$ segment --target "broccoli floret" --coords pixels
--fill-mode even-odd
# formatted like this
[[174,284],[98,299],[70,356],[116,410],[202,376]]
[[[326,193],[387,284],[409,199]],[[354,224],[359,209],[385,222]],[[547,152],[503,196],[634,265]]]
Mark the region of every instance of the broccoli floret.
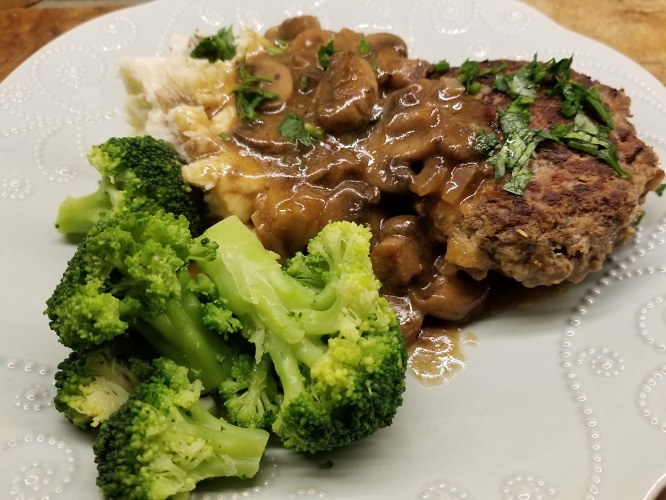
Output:
[[223,399],[230,421],[242,427],[269,429],[273,423],[282,397],[278,389],[272,364],[269,355],[265,355],[256,363],[253,355],[243,353],[234,362],[229,379],[222,382],[219,392]]
[[155,209],[160,208],[178,215],[184,215],[190,222],[190,228],[196,236],[204,229],[203,212],[204,203],[201,192],[186,184],[182,176],[183,163],[177,152],[163,141],[148,136],[113,138],[93,147],[88,155],[89,163],[102,174],[98,188],[95,192],[79,197],[68,197],[61,203],[57,217],[56,226],[61,233],[73,237],[80,237],[86,234],[96,222],[124,209]]
[[65,346],[77,351],[89,350],[125,334],[141,336],[160,354],[190,368],[194,374],[203,381],[206,391],[215,390],[230,372],[236,350],[224,337],[240,328],[240,324],[226,309],[222,300],[214,294],[215,288],[207,284],[207,277],[190,269],[192,265],[215,257],[216,245],[205,239],[192,239],[186,218],[160,210],[155,212],[124,211],[97,223],[79,244],[60,282],[47,302],[46,312],[51,327]]
[[92,351],[82,352],[72,351],[66,359],[59,363],[55,378],[56,395],[54,399],[55,406],[72,424],[85,429],[97,427],[121,406],[140,382],[150,374],[150,363],[134,352],[131,355],[120,350],[117,342],[112,342]]
[[188,370],[165,358],[154,360],[154,372],[150,378],[140,383],[124,405],[102,424],[93,448],[98,471],[97,483],[106,499],[165,499],[193,490],[201,480],[217,477],[251,478],[257,473],[269,436],[265,430],[237,427],[209,413],[200,403],[201,381],[188,379]]
[[371,234],[369,228],[349,222],[331,222],[309,242],[307,253],[298,254],[282,268],[275,254],[264,249],[254,234],[238,218],[230,217],[216,224],[204,232],[204,237],[218,244],[218,259],[201,262],[201,269],[213,280],[229,308],[242,322],[244,335],[256,345],[258,360],[266,353],[271,359],[283,393],[272,428],[286,446],[301,451],[318,452],[350,444],[390,424],[402,402],[407,364],[405,344],[395,313],[379,293],[380,285],[373,273],[369,254]]

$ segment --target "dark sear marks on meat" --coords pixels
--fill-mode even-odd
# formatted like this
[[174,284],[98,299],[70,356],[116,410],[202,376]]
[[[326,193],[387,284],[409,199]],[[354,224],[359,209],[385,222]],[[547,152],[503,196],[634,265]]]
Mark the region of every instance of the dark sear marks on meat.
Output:
[[[496,181],[494,166],[477,149],[479,135],[505,136],[498,123],[498,111],[511,105],[512,97],[492,87],[497,75],[513,72],[524,63],[504,61],[482,63],[479,68],[497,68],[478,77],[475,92],[470,94],[455,67],[443,73],[427,61],[409,58],[405,42],[393,34],[360,34],[344,28],[337,33],[323,29],[316,18],[305,16],[289,19],[264,34],[281,48],[246,59],[245,72],[261,79],[259,87],[275,96],[259,104],[257,121],[241,121],[227,142],[248,165],[248,172],[262,183],[248,216],[263,244],[285,257],[300,249],[326,223],[340,218],[370,224],[375,236],[371,255],[377,276],[383,283],[383,292],[401,317],[404,335],[410,342],[433,323],[466,321],[483,307],[492,273],[507,276],[529,287],[581,280],[588,272],[598,270],[609,252],[632,236],[646,193],[657,188],[663,177],[655,153],[638,138],[629,120],[629,100],[625,94],[571,71],[571,80],[588,87],[596,86],[615,123],[609,137],[617,150],[618,162],[629,175],[621,177],[601,159],[554,140],[542,140],[529,160],[531,178],[521,196],[507,191]],[[550,130],[553,125],[572,121],[560,112],[560,100],[548,94],[548,75],[530,107],[530,128]]]

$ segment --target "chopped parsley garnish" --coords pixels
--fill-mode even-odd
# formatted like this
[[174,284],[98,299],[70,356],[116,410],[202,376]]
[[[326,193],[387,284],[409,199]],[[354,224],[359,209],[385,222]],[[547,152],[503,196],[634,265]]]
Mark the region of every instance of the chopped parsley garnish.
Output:
[[318,140],[323,139],[324,133],[322,129],[310,123],[304,122],[302,117],[296,113],[289,113],[280,125],[278,129],[281,135],[287,139],[296,141],[308,147],[313,145]]
[[359,52],[361,57],[364,57],[368,55],[372,52],[372,47],[371,45],[365,37],[364,37],[360,40],[359,45]]
[[251,75],[246,72],[245,65],[245,59],[244,57],[239,60],[239,72],[240,86],[233,90],[235,97],[237,113],[241,119],[250,123],[255,122],[258,118],[257,108],[266,101],[276,98],[277,94],[262,89],[257,85],[262,82],[271,82],[272,78]]
[[560,141],[569,147],[586,153],[592,155],[605,162],[621,177],[626,177],[630,175],[623,170],[619,163],[617,155],[617,149],[609,137],[610,131],[608,128],[602,125],[595,125],[592,120],[582,113],[578,113],[574,118],[574,122],[560,125],[553,127],[550,132],[553,139]]
[[539,143],[548,136],[544,131],[536,129],[523,128],[510,133],[497,154],[488,159],[488,163],[494,166],[496,182],[500,182],[507,170],[511,172],[510,178],[503,187],[504,190],[519,195],[523,194],[526,186],[532,176],[531,172],[529,168],[529,163]]
[[383,113],[383,108],[376,104],[373,107],[370,118],[369,123],[370,125],[374,124],[378,122],[382,119]]
[[555,78],[556,81],[566,81],[570,80],[570,70],[573,60],[573,56],[568,58],[564,58],[560,60],[551,59],[546,67],[546,71]]
[[190,56],[194,58],[207,59],[211,62],[219,60],[223,61],[232,59],[236,54],[236,47],[231,26],[219,30],[216,34],[202,38],[191,52]]
[[494,167],[495,182],[499,183],[507,172],[511,173],[510,177],[503,187],[507,191],[518,195],[522,195],[527,184],[531,178],[531,172],[529,168],[529,163],[539,143],[543,140],[549,138],[549,134],[541,130],[528,128],[531,116],[527,106],[533,102],[533,98],[525,97],[519,97],[505,110],[499,110],[498,120],[505,139],[498,151],[493,153],[497,146],[490,150],[491,155],[486,162]]
[[562,97],[561,112],[566,116],[570,117],[589,109],[595,113],[600,120],[610,128],[614,128],[614,120],[612,114],[603,102],[600,95],[598,87],[586,87],[578,83],[570,81],[562,81],[557,84],[553,90],[553,94],[558,95]]
[[535,59],[533,61],[520,67],[515,73],[500,74],[495,77],[494,88],[507,94],[513,98],[524,97],[536,98],[538,85],[547,74],[546,67]]
[[319,63],[323,69],[327,69],[331,57],[336,53],[341,51],[334,49],[333,44],[333,39],[330,42],[324,45],[321,45],[319,49],[317,54]]
[[304,91],[308,89],[309,84],[309,80],[307,75],[301,75],[298,86],[300,91]]
[[493,155],[494,151],[501,146],[501,142],[494,133],[489,133],[482,130],[477,132],[476,132],[474,148],[477,155],[487,158]]
[[666,184],[661,184],[655,189],[655,193],[660,197],[663,195],[664,191],[666,188]]
[[[571,80],[572,57],[540,64],[535,58],[512,73],[504,73],[496,76],[493,85],[495,89],[510,96],[513,100],[507,109],[498,109],[498,125],[504,138],[503,143],[493,133],[477,132],[474,150],[495,168],[495,179],[498,184],[508,171],[512,174],[503,189],[521,196],[531,176],[529,163],[538,145],[545,140],[554,140],[571,148],[591,155],[606,163],[621,177],[630,176],[620,165],[616,146],[610,139],[610,131],[614,125],[613,117],[608,107],[604,104],[598,87],[587,87]],[[547,97],[561,99],[560,110],[565,117],[573,117],[573,122],[557,125],[548,130],[530,129],[529,124],[532,117],[528,107],[537,99],[539,87],[545,83],[551,87],[546,93]],[[495,73],[504,69],[502,65],[490,67],[483,71],[479,70],[479,63],[467,60],[458,71],[461,75],[460,80],[470,94],[480,91],[480,83],[475,80],[484,74]],[[600,121],[598,126],[586,113],[590,113]]]
[[506,110],[498,109],[498,123],[502,132],[506,135],[514,131],[519,130],[524,128],[528,128],[531,118],[531,114],[528,108],[528,106],[534,102],[534,99],[529,97],[517,97]]
[[436,73],[445,73],[449,71],[451,67],[449,61],[443,59],[433,64],[433,68]]
[[467,60],[458,68],[459,80],[465,87],[467,93],[474,94],[478,93],[481,89],[481,83],[476,80],[478,78],[499,72],[506,68],[506,64],[499,64],[480,70],[480,62],[469,60]]

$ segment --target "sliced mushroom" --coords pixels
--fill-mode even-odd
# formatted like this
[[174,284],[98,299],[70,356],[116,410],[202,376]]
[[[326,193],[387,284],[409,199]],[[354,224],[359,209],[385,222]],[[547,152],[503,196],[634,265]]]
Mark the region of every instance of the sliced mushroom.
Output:
[[276,97],[266,101],[261,106],[261,110],[269,112],[279,110],[292,94],[293,86],[293,82],[291,73],[288,67],[278,61],[273,57],[265,53],[261,53],[246,62],[246,71],[251,75],[269,79],[259,83],[259,88],[267,92],[275,93]]
[[407,57],[407,46],[403,39],[395,35],[388,33],[373,33],[375,34],[370,34],[365,37],[368,42],[373,53],[377,54],[378,53],[385,50],[389,50],[398,56],[403,57]]
[[417,59],[408,59],[407,54],[407,45],[400,37],[387,33],[377,33],[366,36],[371,48],[370,56],[376,69],[380,86],[396,89],[403,88],[411,83],[427,76],[431,71],[432,67],[430,63]]
[[338,133],[357,130],[367,124],[372,117],[373,109],[378,96],[378,87],[374,71],[369,63],[361,57],[350,52],[338,52],[333,54],[324,75],[316,91],[313,104],[314,113],[320,126],[330,133]]
[[415,307],[427,315],[447,321],[461,321],[467,319],[483,305],[488,294],[489,288],[487,281],[476,281],[463,274],[439,274],[422,289],[410,289],[410,298]]
[[275,155],[275,156],[296,154],[297,146],[295,142],[282,136],[277,127],[253,124],[242,122],[234,131],[233,136],[239,143],[247,145],[250,149],[255,151],[260,154]]
[[278,26],[266,32],[266,37],[269,38],[291,41],[304,31],[310,29],[318,29],[321,27],[319,21],[316,17],[308,15],[303,15],[301,16],[293,17],[285,20]]

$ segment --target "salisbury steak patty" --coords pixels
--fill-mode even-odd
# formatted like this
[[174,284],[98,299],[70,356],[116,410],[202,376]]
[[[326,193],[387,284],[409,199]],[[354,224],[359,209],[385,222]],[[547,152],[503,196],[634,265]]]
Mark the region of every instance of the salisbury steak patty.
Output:
[[[440,198],[429,198],[419,204],[419,211],[429,219],[442,240],[446,242],[445,260],[464,269],[478,280],[485,277],[489,271],[498,271],[530,287],[582,280],[589,272],[599,270],[604,260],[614,248],[626,241],[635,231],[634,227],[641,214],[641,205],[647,193],[657,188],[664,176],[654,151],[637,137],[633,125],[628,121],[630,100],[623,91],[600,84],[572,71],[571,79],[587,86],[598,86],[602,99],[613,115],[615,125],[609,137],[616,144],[619,163],[629,176],[621,177],[604,161],[551,140],[542,141],[530,163],[532,176],[522,196],[503,190],[503,182],[495,183],[491,178],[481,182],[474,193],[457,206],[451,206]],[[536,101],[530,105],[531,117],[530,128],[548,130],[554,125],[572,119],[564,117],[560,111],[560,100],[547,96],[542,88]],[[480,80],[484,85],[476,97],[495,110],[506,109],[512,98],[491,88],[493,75]],[[521,63],[507,62],[509,72],[515,70]],[[491,61],[486,67],[499,64]]]

